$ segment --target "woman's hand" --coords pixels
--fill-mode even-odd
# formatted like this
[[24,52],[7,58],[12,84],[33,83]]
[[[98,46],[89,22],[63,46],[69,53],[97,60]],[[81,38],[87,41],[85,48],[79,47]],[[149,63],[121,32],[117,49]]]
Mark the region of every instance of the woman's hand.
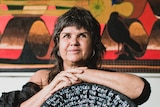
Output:
[[77,68],[66,70],[67,71],[62,71],[58,74],[57,75],[52,81],[49,85],[50,88],[52,88],[52,92],[51,90],[49,94],[46,98],[47,98],[55,92],[58,91],[58,90],[63,88],[69,86],[79,83],[83,82],[74,74],[79,74],[83,73],[83,69],[86,69],[86,67],[79,67],[81,68]]
[[71,78],[70,77],[70,81],[72,82],[71,86],[72,85],[82,82],[82,81],[77,75],[77,74],[80,75],[84,73],[84,70],[89,69],[86,67],[79,67],[75,68],[69,69],[63,72],[66,72],[71,73],[75,79]]

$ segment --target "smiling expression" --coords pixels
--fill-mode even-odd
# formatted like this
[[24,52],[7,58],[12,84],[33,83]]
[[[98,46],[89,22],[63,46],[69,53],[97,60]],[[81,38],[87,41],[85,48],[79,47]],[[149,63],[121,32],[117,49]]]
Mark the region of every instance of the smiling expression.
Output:
[[92,42],[90,34],[88,31],[82,28],[78,29],[77,28],[76,26],[68,26],[70,27],[65,27],[60,34],[59,50],[61,57],[62,57],[64,66],[66,65],[73,66],[71,65],[78,66],[84,66],[86,61],[90,56],[92,52]]

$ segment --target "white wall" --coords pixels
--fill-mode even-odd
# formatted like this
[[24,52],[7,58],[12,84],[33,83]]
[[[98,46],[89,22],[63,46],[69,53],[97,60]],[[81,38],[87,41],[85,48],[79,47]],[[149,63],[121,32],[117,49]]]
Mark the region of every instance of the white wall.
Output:
[[2,92],[6,92],[10,91],[17,90],[21,89],[24,84],[28,81],[30,76],[34,74],[32,73],[13,73],[15,72],[9,73],[3,73],[5,72],[1,73],[0,71],[0,96]]
[[[5,72],[1,73],[0,71],[0,96],[2,92],[6,92],[10,91],[17,90],[21,89],[24,84],[28,81],[30,76],[34,74],[32,73],[4,73]],[[152,90],[151,95],[148,101],[142,105],[138,106],[141,107],[158,107],[159,105],[160,99],[159,101],[160,97],[160,85],[159,87],[160,81],[160,73],[137,73],[135,74],[141,76],[145,78],[150,82]]]

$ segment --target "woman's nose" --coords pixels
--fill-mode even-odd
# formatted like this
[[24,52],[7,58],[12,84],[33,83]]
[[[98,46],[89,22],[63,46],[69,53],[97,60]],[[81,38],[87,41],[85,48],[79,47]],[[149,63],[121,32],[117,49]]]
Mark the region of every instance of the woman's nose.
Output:
[[79,45],[79,43],[78,38],[71,38],[70,40],[70,44],[73,45]]

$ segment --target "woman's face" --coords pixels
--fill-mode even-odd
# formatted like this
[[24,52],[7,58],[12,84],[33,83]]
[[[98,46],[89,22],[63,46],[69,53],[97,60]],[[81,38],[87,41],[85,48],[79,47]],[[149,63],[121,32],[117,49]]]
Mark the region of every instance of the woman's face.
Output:
[[60,34],[59,48],[60,56],[62,57],[64,66],[67,65],[73,64],[74,65],[75,63],[75,66],[81,66],[85,65],[86,60],[89,58],[92,52],[92,42],[90,34],[88,31],[82,28],[80,29],[78,29],[74,26],[68,26],[70,27],[65,27]]

